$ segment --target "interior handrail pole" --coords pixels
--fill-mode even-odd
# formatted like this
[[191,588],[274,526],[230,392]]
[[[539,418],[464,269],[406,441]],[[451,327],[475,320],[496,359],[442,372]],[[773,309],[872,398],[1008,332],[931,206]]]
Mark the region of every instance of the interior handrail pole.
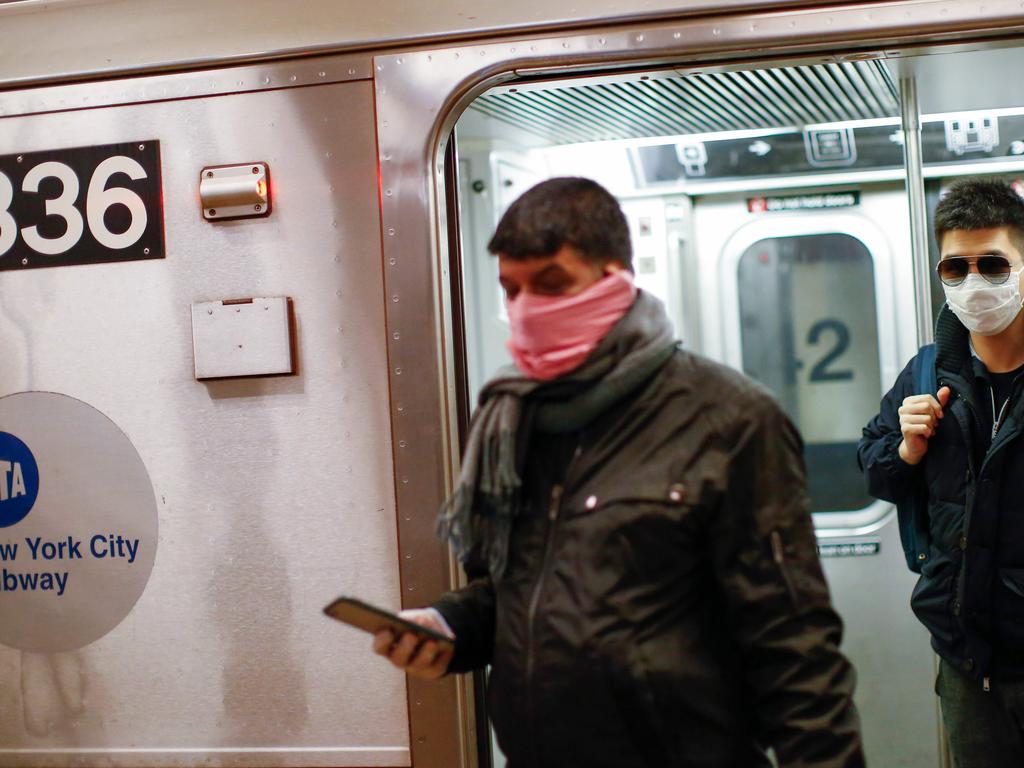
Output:
[[905,179],[910,217],[911,250],[913,270],[915,312],[918,347],[930,343],[933,339],[933,312],[931,298],[930,279],[929,234],[927,220],[927,208],[924,183],[920,120],[916,79],[913,75],[900,78],[901,110],[906,175]]

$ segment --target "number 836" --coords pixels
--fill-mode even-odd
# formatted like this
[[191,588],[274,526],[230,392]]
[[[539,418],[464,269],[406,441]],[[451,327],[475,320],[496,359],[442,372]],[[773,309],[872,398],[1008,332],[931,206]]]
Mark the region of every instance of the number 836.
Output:
[[[41,182],[49,177],[59,180],[63,187],[60,196],[45,201],[45,215],[62,217],[66,225],[64,233],[55,237],[44,237],[36,225],[19,227],[10,209],[14,200],[14,189],[9,177],[0,171],[0,258],[15,245],[19,233],[28,247],[42,255],[58,255],[67,252],[80,241],[86,225],[97,242],[110,249],[124,249],[139,241],[146,229],[147,211],[143,200],[132,190],[118,186],[106,187],[114,174],[124,174],[134,181],[148,176],[142,165],[130,157],[119,155],[105,159],[97,166],[90,179],[85,200],[85,219],[75,205],[80,189],[79,177],[70,166],[56,161],[43,162],[30,169],[23,179],[22,192],[38,194]],[[110,206],[124,205],[130,213],[130,224],[124,232],[113,232],[106,226],[105,215]]]

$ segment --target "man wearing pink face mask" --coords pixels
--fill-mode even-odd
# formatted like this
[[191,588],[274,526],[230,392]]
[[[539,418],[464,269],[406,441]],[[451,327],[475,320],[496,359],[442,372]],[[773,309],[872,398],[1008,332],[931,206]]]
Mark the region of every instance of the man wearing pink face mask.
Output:
[[438,530],[453,544],[471,579],[469,585],[406,617],[455,637],[455,655],[441,653],[433,642],[418,646],[414,635],[377,635],[374,649],[411,674],[427,678],[492,666],[488,687],[489,713],[511,768],[756,767],[769,765],[766,750],[772,749],[782,767],[857,768],[864,765],[852,695],[855,673],[838,649],[842,625],[830,605],[807,505],[800,438],[770,394],[737,373],[680,349],[661,303],[633,285],[628,227],[615,198],[587,179],[558,178],[529,189],[504,215],[488,247],[498,257],[511,327],[509,347],[516,365],[500,372],[482,389],[456,489],[442,511]]

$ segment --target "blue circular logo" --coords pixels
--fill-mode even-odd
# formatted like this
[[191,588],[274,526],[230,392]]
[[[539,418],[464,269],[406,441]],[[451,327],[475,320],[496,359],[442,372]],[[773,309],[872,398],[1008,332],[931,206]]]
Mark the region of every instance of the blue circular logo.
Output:
[[35,504],[39,489],[39,471],[35,458],[26,444],[14,435],[0,431],[0,528],[12,526],[26,517]]

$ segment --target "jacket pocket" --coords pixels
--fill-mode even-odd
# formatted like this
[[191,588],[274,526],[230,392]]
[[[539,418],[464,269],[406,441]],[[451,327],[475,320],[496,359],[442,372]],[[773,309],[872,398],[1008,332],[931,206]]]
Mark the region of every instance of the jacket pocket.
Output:
[[658,484],[642,483],[603,494],[597,489],[590,496],[586,489],[581,492],[578,507],[568,514],[567,524],[580,538],[580,567],[595,574],[594,584],[602,594],[621,589],[625,584],[678,584],[683,574],[692,567],[692,556],[697,528],[698,508],[687,501],[685,488],[680,484],[664,482]]
[[956,614],[955,606],[959,562],[942,554],[932,547],[931,553],[913,590],[911,597],[911,608],[918,618],[939,642],[944,647],[952,647],[963,634],[960,619]]

